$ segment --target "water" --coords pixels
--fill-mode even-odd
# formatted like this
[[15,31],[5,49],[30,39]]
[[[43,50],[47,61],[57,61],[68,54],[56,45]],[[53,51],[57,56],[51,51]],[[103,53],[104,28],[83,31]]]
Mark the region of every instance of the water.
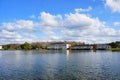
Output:
[[102,51],[92,52],[94,51],[56,51],[52,50],[46,51],[33,50],[29,51],[21,51],[18,50],[14,51],[0,51],[0,80],[120,80],[120,52]]

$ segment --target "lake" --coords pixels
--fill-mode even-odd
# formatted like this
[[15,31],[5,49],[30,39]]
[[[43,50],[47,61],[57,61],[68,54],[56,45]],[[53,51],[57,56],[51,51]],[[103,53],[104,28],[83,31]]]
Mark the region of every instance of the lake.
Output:
[[85,50],[87,51],[81,50],[74,50],[70,51],[66,50],[62,51],[58,50],[36,50],[24,51],[20,50],[12,51],[9,50],[3,51],[1,49],[0,54],[0,80],[120,80],[120,52],[114,52],[103,50],[99,50],[95,52],[94,52],[91,50]]

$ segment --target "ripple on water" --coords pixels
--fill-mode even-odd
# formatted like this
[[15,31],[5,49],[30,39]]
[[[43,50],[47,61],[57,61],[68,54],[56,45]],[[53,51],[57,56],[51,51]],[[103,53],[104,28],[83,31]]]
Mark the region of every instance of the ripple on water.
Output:
[[61,51],[46,53],[43,54],[42,51],[16,51],[6,51],[4,52],[3,50],[4,55],[0,57],[0,80],[40,80],[120,80],[120,65],[119,60],[120,62],[119,53],[111,54],[113,52],[101,51],[99,53],[99,51],[94,54],[92,52],[88,51],[83,51],[71,52],[67,57],[64,51],[62,55],[62,53]]

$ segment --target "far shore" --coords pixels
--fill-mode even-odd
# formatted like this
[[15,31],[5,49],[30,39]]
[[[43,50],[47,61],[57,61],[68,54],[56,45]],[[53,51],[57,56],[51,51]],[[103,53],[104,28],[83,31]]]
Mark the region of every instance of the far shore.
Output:
[[111,51],[120,51],[120,48],[110,48]]
[[[61,51],[65,50],[63,51],[68,50],[72,50],[70,51],[74,50],[72,51],[76,50],[81,51],[79,50],[83,51],[81,50],[89,51],[86,49],[30,49],[28,50],[23,50],[24,51],[37,50],[49,50],[47,51],[52,50],[63,50]],[[107,49],[96,49],[95,51],[100,50],[105,50],[116,51],[120,51],[120,48],[111,48]],[[3,50],[5,49],[0,49],[0,50],[4,51],[9,50],[14,50],[12,51],[17,50],[21,50],[23,49],[9,49]],[[94,49],[90,49],[88,50],[93,50],[94,51]]]

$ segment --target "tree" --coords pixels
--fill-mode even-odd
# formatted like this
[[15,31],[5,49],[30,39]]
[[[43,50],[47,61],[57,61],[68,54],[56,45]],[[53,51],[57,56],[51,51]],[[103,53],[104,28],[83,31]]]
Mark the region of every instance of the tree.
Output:
[[108,45],[111,45],[112,48],[118,48],[116,47],[120,48],[120,41],[115,41],[117,42],[113,42]]
[[21,45],[21,48],[24,50],[31,50],[32,48],[32,47],[29,43],[25,42],[25,43]]

